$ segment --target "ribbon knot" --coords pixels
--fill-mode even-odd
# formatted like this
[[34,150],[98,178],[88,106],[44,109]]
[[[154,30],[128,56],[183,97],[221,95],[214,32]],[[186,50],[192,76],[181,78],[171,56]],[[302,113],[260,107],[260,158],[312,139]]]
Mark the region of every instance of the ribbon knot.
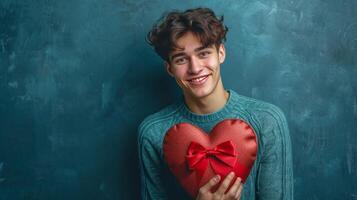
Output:
[[217,152],[216,148],[212,149],[210,149],[206,150],[206,157],[210,156],[214,156]]
[[200,144],[196,142],[191,142],[187,151],[186,160],[188,164],[189,169],[196,171],[197,178],[199,184],[209,164],[212,168],[215,173],[221,175],[229,173],[235,165],[237,161],[237,154],[235,150],[235,144],[230,140],[219,144],[213,148],[207,149]]

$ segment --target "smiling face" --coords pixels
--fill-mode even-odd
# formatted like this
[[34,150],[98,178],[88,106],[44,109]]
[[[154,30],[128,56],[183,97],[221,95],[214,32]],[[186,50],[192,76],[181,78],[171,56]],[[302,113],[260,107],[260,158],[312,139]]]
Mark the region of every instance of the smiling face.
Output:
[[220,73],[220,64],[225,60],[225,50],[223,44],[219,45],[218,51],[215,45],[204,47],[201,43],[198,37],[196,37],[192,32],[188,32],[177,40],[177,45],[181,48],[174,51],[169,54],[169,62],[166,62],[166,67],[168,72],[176,81],[183,91],[185,97],[193,100],[197,100],[209,96],[213,96],[222,94],[223,86]]

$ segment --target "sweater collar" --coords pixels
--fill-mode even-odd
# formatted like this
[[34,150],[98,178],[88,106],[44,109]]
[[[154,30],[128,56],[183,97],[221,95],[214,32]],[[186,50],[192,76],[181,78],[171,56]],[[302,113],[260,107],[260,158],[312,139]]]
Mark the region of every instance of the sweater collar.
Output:
[[228,99],[225,105],[220,109],[215,112],[207,114],[199,114],[195,113],[190,110],[189,109],[184,100],[184,98],[182,98],[181,109],[180,109],[185,118],[189,119],[191,121],[202,122],[206,122],[218,120],[222,119],[227,118],[232,111],[235,105],[238,98],[238,94],[232,90],[230,89],[226,91],[230,94],[229,95]]

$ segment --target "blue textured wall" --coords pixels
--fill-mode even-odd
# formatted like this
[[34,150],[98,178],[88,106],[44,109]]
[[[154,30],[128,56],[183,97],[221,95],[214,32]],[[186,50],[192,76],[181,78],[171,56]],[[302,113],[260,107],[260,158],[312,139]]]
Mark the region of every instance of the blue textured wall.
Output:
[[139,181],[136,145],[136,126],[147,115],[166,105],[181,94],[174,82],[167,76],[161,61],[144,41],[146,33],[157,18],[166,10],[175,8],[182,9],[199,6],[213,7],[219,15],[224,14],[226,23],[230,29],[226,46],[228,57],[222,69],[225,86],[242,94],[271,102],[282,108],[288,119],[293,142],[295,177],[295,199],[357,199],[357,0],[351,0],[303,0],[287,1],[283,0],[269,1],[246,0],[236,1],[177,1],[79,0],[64,1],[48,0],[27,1],[21,0],[0,0],[0,200],[73,199],[139,199]]

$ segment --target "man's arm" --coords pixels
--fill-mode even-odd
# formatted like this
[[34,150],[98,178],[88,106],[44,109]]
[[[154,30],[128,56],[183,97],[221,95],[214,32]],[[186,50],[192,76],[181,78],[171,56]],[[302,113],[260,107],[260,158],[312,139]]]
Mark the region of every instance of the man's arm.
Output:
[[263,151],[261,160],[259,164],[256,183],[257,189],[257,199],[264,200],[293,200],[293,168],[292,157],[291,142],[287,122],[285,117],[281,110],[278,107],[274,106],[266,112],[263,122],[261,138],[261,142],[263,142]]
[[159,151],[155,147],[152,141],[147,138],[148,133],[148,126],[141,124],[139,127],[138,144],[139,162],[140,166],[141,188],[141,199],[146,200],[163,200],[168,198],[164,189],[161,177],[162,175],[162,167],[160,155]]

